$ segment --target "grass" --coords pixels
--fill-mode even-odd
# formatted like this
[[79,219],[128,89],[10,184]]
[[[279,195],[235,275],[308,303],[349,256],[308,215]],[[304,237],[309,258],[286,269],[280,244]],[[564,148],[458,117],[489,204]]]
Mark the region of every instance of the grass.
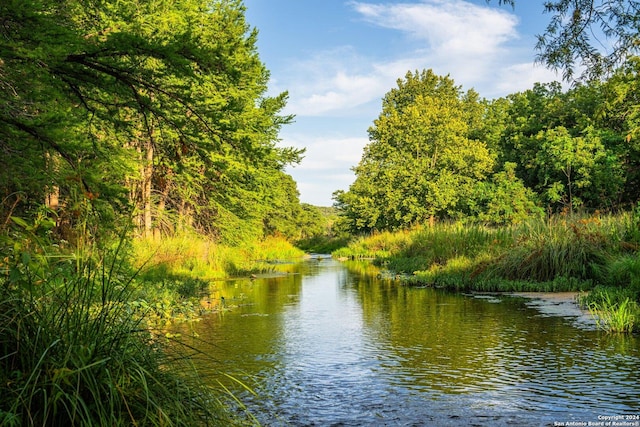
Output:
[[[587,216],[558,216],[542,220],[533,220],[519,225],[499,228],[476,224],[445,223],[392,233],[384,232],[354,239],[348,246],[333,253],[334,257],[355,258],[374,257],[374,262],[395,273],[402,273],[403,280],[410,284],[433,286],[457,290],[496,291],[588,291],[599,285],[640,290],[640,216],[637,212],[612,216],[597,215]],[[629,295],[627,302],[619,301],[612,303],[602,300],[591,306],[607,328],[614,330],[624,329],[621,324],[635,324],[637,304],[640,299],[639,291]]]
[[640,320],[640,306],[637,301],[637,293],[627,289],[623,289],[606,287],[598,287],[587,295],[582,297],[580,302],[582,306],[587,307],[594,317],[597,323],[600,328],[612,332],[616,332],[627,333],[636,331],[640,329],[638,324]]
[[133,240],[133,256],[138,266],[144,267],[141,279],[151,281],[164,281],[168,279],[208,281],[272,271],[276,261],[300,258],[304,256],[304,252],[290,244],[286,239],[279,237],[271,237],[255,242],[250,242],[237,247],[231,247],[215,243],[194,233],[185,233],[180,235],[158,239],[151,238]]
[[100,259],[87,253],[63,254],[54,252],[55,248],[29,243],[29,237],[5,237],[2,241],[0,308],[0,426],[72,425],[77,426],[184,426],[232,425],[240,423],[228,406],[234,399],[222,388],[217,389],[205,384],[191,363],[193,350],[181,345],[156,327],[153,313],[159,313],[155,301],[148,307],[137,305],[144,291],[134,281],[135,275],[123,260],[122,245]]

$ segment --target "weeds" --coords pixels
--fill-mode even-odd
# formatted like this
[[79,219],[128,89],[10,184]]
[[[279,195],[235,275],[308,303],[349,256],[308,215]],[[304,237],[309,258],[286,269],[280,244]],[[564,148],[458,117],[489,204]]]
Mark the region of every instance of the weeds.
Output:
[[0,292],[0,425],[12,426],[71,425],[77,426],[184,425],[226,425],[235,423],[223,402],[227,401],[224,390],[217,391],[204,384],[196,374],[185,348],[175,344],[149,327],[147,311],[134,307],[131,303],[137,291],[133,280],[134,275],[122,260],[122,246],[118,245],[112,254],[101,258],[75,254],[53,255],[51,249],[28,243],[34,241],[27,235],[13,241],[6,235],[2,247],[2,281]]

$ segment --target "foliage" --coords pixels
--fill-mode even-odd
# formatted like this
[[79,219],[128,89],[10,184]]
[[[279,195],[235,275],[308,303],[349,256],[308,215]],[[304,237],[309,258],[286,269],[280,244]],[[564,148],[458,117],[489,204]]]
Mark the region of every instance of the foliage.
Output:
[[256,49],[257,32],[249,28],[244,19],[244,7],[239,0],[199,0],[140,2],[128,0],[113,3],[90,0],[30,0],[2,2],[0,10],[4,23],[0,29],[0,101],[0,143],[6,167],[0,173],[0,193],[21,217],[31,217],[42,203],[55,211],[57,227],[63,239],[86,223],[87,211],[97,212],[95,227],[121,217],[133,216],[141,234],[164,233],[191,226],[214,237],[235,241],[234,229],[256,230],[252,237],[275,233],[292,234],[283,222],[267,222],[278,214],[295,219],[299,208],[295,183],[282,172],[285,166],[299,161],[303,150],[276,147],[279,128],[293,119],[280,113],[287,101],[286,92],[271,98],[266,95],[269,73],[260,61]]
[[484,143],[470,138],[470,123],[476,121],[478,97],[472,90],[464,94],[449,77],[439,77],[430,70],[420,73],[407,73],[404,79],[398,80],[398,88],[388,92],[383,99],[382,112],[369,131],[370,143],[366,147],[361,161],[355,169],[356,179],[347,192],[337,192],[334,197],[352,231],[393,230],[412,224],[419,224],[436,217],[441,218],[454,215],[459,211],[458,205],[472,195],[477,182],[486,177],[493,167],[493,161]]
[[531,89],[489,102],[481,99],[471,90],[464,95],[449,77],[437,77],[430,71],[409,73],[385,97],[381,114],[369,130],[370,140],[355,171],[356,179],[347,192],[338,191],[333,196],[341,213],[341,225],[352,233],[401,229],[439,220],[483,221],[494,224],[514,224],[540,215],[566,210],[613,211],[633,206],[638,200],[640,148],[635,142],[637,126],[635,94],[638,61],[631,60],[607,81],[577,84],[564,93],[559,83],[537,84]]
[[[562,70],[565,80],[571,80],[578,69],[582,69],[582,78],[587,79],[596,79],[613,70],[631,56],[637,54],[638,22],[640,18],[640,4],[636,1],[619,0],[611,1],[585,0],[556,0],[544,2],[544,12],[551,14],[551,19],[544,33],[538,36],[536,48],[539,52],[537,59],[553,69]],[[499,0],[498,4],[507,4],[517,8],[517,0]]]
[[[538,37],[537,48],[540,52],[538,59],[552,68],[561,69],[566,79],[573,77],[577,65],[583,69],[585,77],[590,78],[598,77],[614,69],[631,55],[637,53],[638,20],[640,19],[640,2],[621,0],[603,2],[594,0],[558,0],[545,3],[545,12],[553,14],[545,33]],[[600,47],[607,44],[608,49],[603,52]]]
[[534,190],[550,211],[580,207],[594,209],[610,209],[624,202],[623,195],[630,186],[627,177],[634,168],[629,149],[622,150],[620,145],[624,137],[601,120],[602,114],[602,99],[607,96],[603,87],[595,83],[588,86],[577,86],[563,94],[558,84],[541,85],[537,83],[533,89],[509,96],[508,117],[499,145],[498,153],[502,161],[516,163],[516,176],[522,179],[525,186]]
[[[3,247],[2,284],[0,291],[1,320],[0,324],[1,370],[0,424],[5,425],[95,425],[106,426],[129,425],[207,425],[234,424],[223,404],[227,399],[223,390],[216,390],[203,384],[190,364],[185,349],[169,342],[163,334],[154,333],[146,324],[146,316],[130,302],[134,291],[131,273],[121,262],[118,248],[113,254],[100,259],[82,254],[71,256],[57,256],[53,253],[38,258],[27,254],[38,252],[22,250],[19,258],[11,257],[11,244]],[[26,236],[18,242],[31,240]]]
[[475,206],[476,214],[478,220],[498,225],[507,225],[520,223],[532,218],[541,217],[544,212],[536,203],[537,198],[534,192],[525,186],[521,179],[517,177],[515,171],[516,163],[506,162],[503,170],[494,174],[491,181],[479,183],[476,193],[472,200]]

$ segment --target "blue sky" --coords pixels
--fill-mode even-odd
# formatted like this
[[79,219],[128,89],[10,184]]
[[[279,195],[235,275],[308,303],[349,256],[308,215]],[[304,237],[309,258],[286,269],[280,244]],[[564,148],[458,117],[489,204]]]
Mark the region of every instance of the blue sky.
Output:
[[360,161],[363,147],[369,142],[367,130],[381,111],[381,99],[409,71],[432,69],[438,75],[448,75],[465,90],[473,88],[484,98],[494,98],[531,88],[534,82],[547,82],[561,79],[558,75],[534,63],[536,35],[543,33],[550,16],[543,13],[543,0],[518,0],[514,9],[509,6],[499,6],[497,0],[488,3],[484,0],[244,0],[248,24],[258,29],[258,48],[261,59],[271,73],[269,94],[289,91],[289,101],[284,113],[296,115],[295,123],[284,127],[280,133],[281,145],[307,149],[302,164],[286,169],[297,182],[301,201],[319,206],[332,206],[332,192],[347,189],[356,177],[350,169]]

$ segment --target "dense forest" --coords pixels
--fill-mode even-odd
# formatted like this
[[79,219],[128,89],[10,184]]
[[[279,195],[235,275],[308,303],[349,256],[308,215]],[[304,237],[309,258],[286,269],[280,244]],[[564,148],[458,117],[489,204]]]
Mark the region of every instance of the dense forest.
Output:
[[290,238],[301,238],[312,209],[299,203],[296,183],[283,171],[286,166],[301,161],[303,150],[277,147],[278,131],[294,118],[279,114],[287,100],[286,92],[274,97],[265,96],[269,74],[260,60],[256,47],[257,32],[246,23],[241,1],[167,1],[141,2],[30,1],[7,1],[1,5],[0,81],[2,102],[0,121],[3,165],[0,178],[2,197],[0,212],[5,228],[10,217],[55,224],[55,233],[70,242],[79,228],[91,235],[113,229],[112,224],[132,220],[139,235],[166,234],[187,227],[222,242],[233,243],[279,233]]
[[464,91],[448,76],[437,76],[431,70],[407,74],[384,98],[380,115],[369,129],[370,141],[359,164],[354,168],[357,178],[347,192],[337,192],[335,198],[344,214],[347,227],[353,232],[391,230],[443,219],[478,221],[493,224],[512,224],[534,216],[564,212],[617,212],[632,208],[640,197],[640,145],[638,141],[638,75],[640,64],[637,58],[631,58],[608,78],[577,83],[565,91],[559,83],[537,84],[531,89],[494,100],[483,99],[473,90]]

